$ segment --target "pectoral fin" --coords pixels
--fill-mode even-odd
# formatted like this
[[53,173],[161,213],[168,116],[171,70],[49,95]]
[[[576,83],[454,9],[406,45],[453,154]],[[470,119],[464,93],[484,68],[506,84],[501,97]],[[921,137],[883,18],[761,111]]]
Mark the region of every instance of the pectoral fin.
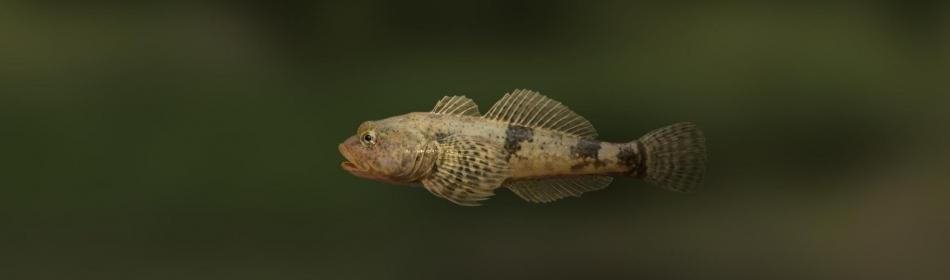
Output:
[[505,158],[505,150],[490,144],[482,138],[476,137],[449,136],[440,143],[440,154],[433,173],[422,180],[423,186],[433,194],[463,206],[478,206],[480,201],[485,200],[494,195],[494,190],[500,186],[508,176],[508,167]]

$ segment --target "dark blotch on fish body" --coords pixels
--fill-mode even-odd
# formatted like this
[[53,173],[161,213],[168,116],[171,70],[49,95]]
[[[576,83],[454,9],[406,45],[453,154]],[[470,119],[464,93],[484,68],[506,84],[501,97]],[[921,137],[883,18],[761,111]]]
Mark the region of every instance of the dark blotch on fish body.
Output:
[[534,132],[532,128],[516,125],[509,125],[506,131],[505,144],[504,146],[506,151],[508,152],[506,159],[509,159],[519,151],[521,150],[521,143],[525,141],[533,141]]
[[606,164],[600,160],[598,156],[601,145],[600,141],[585,139],[579,139],[575,146],[571,147],[572,156],[573,156],[581,161],[570,168],[573,170],[577,170],[585,168],[587,166],[592,164],[596,167],[600,167]]
[[641,177],[645,175],[646,170],[645,159],[642,153],[636,151],[643,151],[644,148],[640,142],[636,142],[636,150],[632,147],[621,147],[619,152],[617,155],[617,162],[629,168],[629,170],[627,174],[636,177]]

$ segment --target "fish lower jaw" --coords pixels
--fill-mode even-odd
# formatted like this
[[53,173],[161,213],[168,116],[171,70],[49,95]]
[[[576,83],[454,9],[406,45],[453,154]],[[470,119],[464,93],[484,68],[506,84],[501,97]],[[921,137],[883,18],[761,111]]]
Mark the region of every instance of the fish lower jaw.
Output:
[[341,167],[345,170],[358,177],[369,179],[376,180],[393,183],[401,183],[381,175],[367,168],[364,168],[352,162],[346,161],[341,163]]
[[351,171],[366,171],[362,168],[361,168],[353,162],[349,161],[344,161],[341,163],[341,167],[346,170]]
[[341,162],[341,167],[352,174],[360,177],[369,178],[374,178],[379,176],[372,169],[359,165],[353,162],[347,161]]

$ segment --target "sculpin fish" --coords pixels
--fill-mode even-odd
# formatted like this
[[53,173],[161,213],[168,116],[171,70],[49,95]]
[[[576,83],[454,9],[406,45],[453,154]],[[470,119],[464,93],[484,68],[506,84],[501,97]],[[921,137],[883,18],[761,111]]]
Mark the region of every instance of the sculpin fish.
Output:
[[436,196],[464,206],[476,206],[493,195],[497,188],[506,188],[528,202],[545,203],[606,188],[616,176],[638,178],[657,186],[674,191],[689,192],[702,184],[706,160],[705,137],[694,123],[678,123],[652,131],[632,142],[612,143],[595,140],[598,135],[591,123],[561,103],[529,90],[516,90],[505,95],[482,116],[473,100],[463,96],[447,96],[441,99],[430,112],[416,112],[362,123],[354,134],[338,146],[346,160],[341,167],[357,176],[396,184],[420,185]]

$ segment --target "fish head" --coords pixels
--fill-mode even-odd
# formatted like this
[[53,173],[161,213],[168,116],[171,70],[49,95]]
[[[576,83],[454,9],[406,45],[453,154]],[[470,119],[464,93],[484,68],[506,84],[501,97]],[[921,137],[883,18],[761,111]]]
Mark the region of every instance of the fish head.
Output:
[[427,138],[413,116],[409,114],[376,121],[365,122],[359,126],[356,134],[351,136],[338,146],[339,150],[347,160],[340,164],[342,168],[356,176],[396,184],[413,184],[430,171],[432,164],[432,151],[427,146]]

